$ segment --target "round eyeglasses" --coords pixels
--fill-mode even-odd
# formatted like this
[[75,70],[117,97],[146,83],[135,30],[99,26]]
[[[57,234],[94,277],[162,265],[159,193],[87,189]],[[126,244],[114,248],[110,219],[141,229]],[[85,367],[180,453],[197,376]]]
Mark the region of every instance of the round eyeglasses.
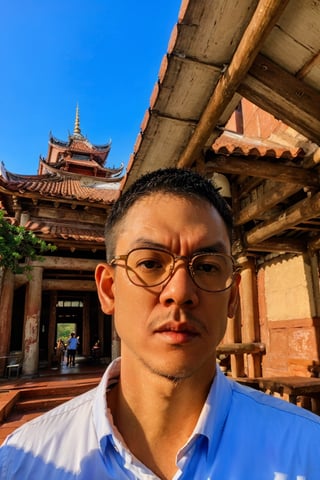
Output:
[[195,254],[190,257],[184,256],[179,256],[165,250],[150,248],[135,248],[125,255],[116,255],[108,264],[116,266],[123,266],[117,261],[124,261],[127,276],[134,285],[144,287],[154,287],[164,283],[169,280],[174,273],[177,261],[182,260],[186,262],[188,271],[193,281],[197,287],[208,292],[221,292],[231,287],[234,279],[234,274],[236,270],[234,261],[232,257],[228,255],[220,253],[201,253]]

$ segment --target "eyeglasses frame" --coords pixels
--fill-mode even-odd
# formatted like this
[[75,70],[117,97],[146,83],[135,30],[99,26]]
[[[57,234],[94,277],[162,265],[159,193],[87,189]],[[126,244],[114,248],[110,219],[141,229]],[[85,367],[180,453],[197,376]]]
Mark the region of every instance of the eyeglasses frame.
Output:
[[[129,280],[132,284],[139,287],[150,288],[158,286],[165,283],[169,281],[174,274],[175,270],[176,262],[179,260],[183,260],[187,262],[187,270],[194,284],[199,288],[204,291],[211,293],[219,293],[228,290],[234,284],[235,274],[240,272],[241,268],[236,262],[233,256],[224,253],[216,252],[201,252],[194,254],[190,256],[185,256],[177,255],[167,250],[159,248],[149,247],[137,247],[132,249],[126,254],[116,255],[107,263],[111,266],[123,266],[116,263],[119,260],[124,260],[125,264],[126,273]],[[138,250],[144,250],[157,251],[165,253],[169,255],[173,258],[173,266],[167,278],[155,284],[149,285],[142,285],[134,283],[130,277],[128,272],[128,268],[127,259],[131,253]],[[199,286],[196,282],[194,277],[195,275],[192,267],[194,260],[198,257],[203,255],[216,255],[226,257],[231,260],[233,269],[232,278],[231,284],[227,287],[221,290],[211,290],[205,289]]]

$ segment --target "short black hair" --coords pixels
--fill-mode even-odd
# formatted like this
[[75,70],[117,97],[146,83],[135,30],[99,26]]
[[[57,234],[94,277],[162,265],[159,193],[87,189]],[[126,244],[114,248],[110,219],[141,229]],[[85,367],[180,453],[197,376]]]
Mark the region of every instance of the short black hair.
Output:
[[187,198],[196,198],[207,201],[210,204],[215,207],[225,223],[231,242],[232,237],[233,221],[232,213],[229,205],[210,181],[200,174],[188,169],[172,168],[165,168],[149,172],[138,178],[119,198],[114,204],[107,219],[105,229],[105,234],[107,254],[109,261],[114,254],[117,227],[131,207],[139,200],[155,193],[166,193]]

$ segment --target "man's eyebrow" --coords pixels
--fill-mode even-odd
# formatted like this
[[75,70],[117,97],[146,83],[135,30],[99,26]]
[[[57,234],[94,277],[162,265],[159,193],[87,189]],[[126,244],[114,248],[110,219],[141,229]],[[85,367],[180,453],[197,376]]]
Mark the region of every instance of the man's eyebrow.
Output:
[[222,253],[226,254],[227,252],[226,246],[225,244],[221,242],[218,242],[215,244],[203,247],[201,247],[197,249],[193,252],[194,254],[205,253]]
[[137,239],[131,244],[131,248],[141,248],[145,247],[154,248],[158,248],[167,250],[167,249],[164,245],[146,238],[142,237],[141,237]]
[[[223,242],[218,242],[211,245],[200,247],[196,249],[192,252],[192,255],[203,253],[222,253],[227,254],[228,252],[226,246]],[[151,248],[156,248],[169,251],[167,247],[162,244],[143,237],[140,237],[134,241],[130,248],[144,248],[142,247]]]

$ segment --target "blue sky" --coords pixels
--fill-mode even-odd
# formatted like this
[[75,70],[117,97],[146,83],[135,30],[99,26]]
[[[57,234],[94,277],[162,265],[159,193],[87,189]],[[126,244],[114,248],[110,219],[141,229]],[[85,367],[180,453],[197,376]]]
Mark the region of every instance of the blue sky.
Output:
[[81,132],[94,144],[104,144],[111,139],[112,148],[107,161],[108,167],[119,166],[122,162],[126,165],[132,152],[144,114],[149,105],[149,101],[172,30],[177,21],[181,0],[175,0],[116,0],[11,0],[2,2],[0,22],[0,160],[10,172],[25,174],[36,174],[40,155],[47,157],[49,132],[61,140],[67,140],[74,127],[76,105],[79,104]]

